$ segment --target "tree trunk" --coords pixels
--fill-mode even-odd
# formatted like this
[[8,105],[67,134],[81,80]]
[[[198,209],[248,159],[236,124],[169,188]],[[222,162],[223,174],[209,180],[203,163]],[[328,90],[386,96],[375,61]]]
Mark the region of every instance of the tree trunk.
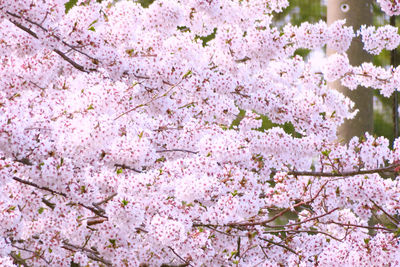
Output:
[[[365,132],[373,133],[373,91],[369,88],[359,87],[355,90],[351,91],[340,84],[340,80],[328,85],[341,92],[355,103],[355,108],[359,110],[356,117],[352,120],[347,120],[339,127],[338,134],[339,142],[346,143],[354,136],[363,136]],[[372,25],[373,19],[372,0],[328,0],[327,15],[328,25],[339,19],[346,19],[346,25],[353,27],[354,31],[357,31],[361,25]],[[359,65],[364,62],[369,62],[372,60],[372,56],[363,50],[363,45],[359,37],[358,39],[353,39],[351,46],[347,52],[350,63],[354,66]],[[329,55],[336,52],[328,49],[327,54]]]

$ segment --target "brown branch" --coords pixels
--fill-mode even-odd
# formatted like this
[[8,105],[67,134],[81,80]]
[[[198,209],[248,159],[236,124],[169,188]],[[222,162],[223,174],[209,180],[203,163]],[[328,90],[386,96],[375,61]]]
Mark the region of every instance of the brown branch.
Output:
[[38,35],[34,32],[25,26],[24,26],[21,24],[13,20],[10,20],[10,22],[14,24],[17,27],[26,32],[32,36],[37,39],[39,39]]
[[378,205],[371,199],[369,200],[380,210],[388,217],[389,217],[396,226],[398,226],[399,222],[400,224],[399,220],[398,220],[386,212],[383,208]]
[[197,154],[200,152],[196,151],[192,151],[184,149],[168,149],[164,150],[157,150],[156,153],[160,153],[173,152],[184,152],[193,154]]
[[350,171],[333,173],[329,172],[319,172],[299,171],[290,171],[286,173],[289,175],[302,176],[306,176],[327,177],[343,177],[359,175],[367,174],[371,174],[385,172],[396,172],[395,168],[400,166],[400,164],[394,164],[386,167],[364,170]]
[[283,232],[288,233],[305,233],[322,234],[328,236],[337,241],[341,241],[343,240],[333,236],[332,235],[322,231],[314,230],[299,230],[289,229],[287,230],[280,230],[266,231],[262,233],[267,234],[274,234]]
[[119,168],[131,170],[138,173],[142,173],[142,171],[140,171],[132,167],[122,164],[114,164],[115,167],[119,167]]
[[29,252],[33,254],[37,257],[41,258],[43,261],[49,265],[50,263],[50,261],[46,260],[46,259],[43,255],[42,253],[42,255],[35,251],[33,251],[29,249],[19,247],[13,244],[11,246],[17,249],[24,251]]
[[162,94],[158,93],[152,96],[151,99],[144,103],[138,105],[133,108],[126,111],[117,116],[114,120],[116,120],[125,115],[141,107],[142,107],[146,106],[155,101],[163,97],[167,96],[169,92],[170,92],[176,87],[184,80],[189,76],[191,72],[186,73],[179,82],[170,86],[171,87]]
[[[57,49],[52,50],[59,55],[66,61],[69,63],[75,68],[83,72],[88,73],[91,71],[95,71],[95,69],[90,69],[90,71],[86,70],[85,68],[74,61],[70,58],[64,53]],[[17,22],[13,20],[10,20],[10,22],[14,24],[17,27],[26,32],[32,36],[37,39],[39,39],[37,34],[28,28]]]
[[[60,50],[56,49],[52,50],[59,55],[66,61],[69,63],[75,68],[83,72],[87,73],[91,72],[86,70],[85,69],[82,65],[80,65],[71,59],[62,52]],[[90,69],[93,70],[95,69]]]
[[14,262],[25,267],[29,267],[29,266],[25,261],[25,259],[23,259],[17,255],[13,250],[9,255],[13,258]]
[[[177,265],[180,266],[194,266],[192,265],[191,265],[189,261],[184,260],[180,255],[176,253],[174,249],[170,246],[167,247],[172,251],[174,255],[178,257],[178,258],[184,262],[184,264],[182,265]],[[171,266],[172,265],[168,265],[166,266]],[[163,265],[165,266],[167,265]]]
[[63,244],[62,248],[75,252],[78,251],[86,252],[87,257],[95,261],[101,262],[107,266],[112,266],[112,263],[109,261],[104,259],[97,254],[99,254],[98,251],[91,249],[86,248],[77,246],[64,241]]
[[[287,246],[281,244],[268,239],[259,237],[259,239],[260,239],[269,243],[283,248],[297,255],[298,255],[298,253],[292,249]],[[267,247],[260,247],[264,249],[265,248]]]
[[111,195],[105,199],[99,202],[95,203],[92,204],[95,206],[96,206],[104,204],[112,199],[116,196],[117,196],[117,193],[115,193]]
[[64,197],[68,197],[67,196],[65,193],[61,193],[47,187],[40,186],[32,182],[28,181],[22,179],[17,177],[13,177],[13,181],[14,180],[24,184],[37,188],[51,193],[53,194],[60,195]]
[[92,217],[94,218],[89,218],[87,221],[87,225],[90,226],[103,223],[104,222],[108,220],[107,218],[99,217]]
[[389,232],[395,232],[395,230],[389,229],[384,227],[366,226],[354,224],[347,223],[343,223],[332,221],[328,221],[330,222],[321,222],[324,224],[336,224],[342,226],[346,226],[360,228],[364,228],[372,230],[381,230]]
[[[17,177],[13,177],[13,180],[17,181],[24,184],[34,187],[38,189],[46,191],[56,195],[59,195],[68,198],[68,196],[64,193],[56,191],[47,187],[40,186],[32,182],[28,181],[22,179]],[[97,215],[104,218],[108,218],[108,217],[103,215],[104,213],[104,211],[87,205],[79,202],[72,202],[69,204],[74,205],[78,205],[87,209],[91,211]]]
[[335,208],[328,212],[318,216],[312,218],[306,219],[306,220],[295,223],[284,225],[264,225],[265,227],[272,228],[283,228],[295,226],[303,224],[307,222],[316,220],[320,218],[328,215],[339,209],[340,208]]
[[[71,45],[64,41],[58,36],[54,35],[51,35],[59,41],[66,46],[79,53],[93,60],[99,61],[97,59],[80,50],[76,49],[77,48],[72,45]],[[26,21],[38,27],[45,32],[49,32],[49,30],[45,28],[40,24],[33,21],[29,19],[15,14],[8,11],[6,11],[7,14],[16,18],[25,20]],[[48,14],[49,13],[46,13],[46,18]],[[14,23],[13,21],[12,23]]]
[[98,210],[103,213],[105,213],[105,210],[99,206],[105,203],[114,198],[117,194],[118,193],[115,193],[111,195],[105,199],[101,201],[96,203],[97,202],[93,202],[92,205]]
[[307,205],[311,203],[318,197],[321,192],[325,187],[325,185],[330,181],[326,181],[321,187],[318,191],[314,197],[307,201],[303,201],[299,202],[291,207],[286,208],[271,218],[263,221],[249,222],[248,221],[242,222],[236,222],[228,223],[224,225],[201,224],[194,224],[191,226],[195,227],[202,226],[207,227],[205,226],[218,227],[235,227],[235,228],[239,227],[256,226],[260,225],[268,227],[268,223],[273,221],[282,216],[289,211],[302,205]]

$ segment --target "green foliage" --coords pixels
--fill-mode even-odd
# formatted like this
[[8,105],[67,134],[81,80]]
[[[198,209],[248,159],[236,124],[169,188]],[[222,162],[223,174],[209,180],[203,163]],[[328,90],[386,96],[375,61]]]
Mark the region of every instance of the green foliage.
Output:
[[327,11],[326,7],[318,0],[290,0],[290,4],[288,8],[282,11],[284,12],[274,14],[274,21],[277,26],[280,27],[284,25],[289,21],[294,25],[300,25],[301,23],[306,21],[310,23],[314,23],[321,20],[326,21],[326,17]]
[[70,0],[66,3],[65,4],[65,13],[67,14],[71,8],[75,6],[77,4],[78,0]]
[[41,214],[43,213],[44,209],[45,208],[41,207],[38,209],[38,213]]
[[[378,110],[374,111],[374,134],[378,136],[383,136],[389,139],[390,143],[392,144],[394,139],[393,124],[391,120],[390,121],[391,116],[387,116],[389,115],[385,112],[377,111]],[[391,115],[391,114],[392,113],[388,114]]]
[[[282,124],[273,123],[268,117],[267,115],[260,115],[260,116],[262,120],[262,126],[258,129],[257,130],[261,131],[265,131],[274,127],[281,127],[286,133],[291,135],[296,138],[300,138],[303,136],[302,135],[295,131],[295,129],[293,125],[289,122]],[[230,129],[232,129],[239,126],[241,120],[245,117],[246,111],[244,110],[240,110],[240,112],[232,123],[230,127]]]
[[274,123],[265,115],[261,115],[262,121],[262,125],[260,129],[258,130],[263,131],[270,129],[274,127],[280,127],[288,134],[292,135],[292,137],[299,138],[303,137],[302,136],[300,133],[296,132],[294,127],[292,123],[288,122],[281,124]]
[[137,2],[144,8],[148,8],[154,1],[155,0],[139,0],[135,1]]
[[206,36],[197,36],[196,35],[195,40],[200,39],[202,42],[203,47],[207,46],[207,43],[215,38],[217,30],[217,28],[214,28],[212,33]]

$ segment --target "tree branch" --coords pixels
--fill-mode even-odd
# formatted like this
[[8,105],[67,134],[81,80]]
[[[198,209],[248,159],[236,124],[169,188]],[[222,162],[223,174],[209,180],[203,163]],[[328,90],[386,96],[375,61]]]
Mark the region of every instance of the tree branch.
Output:
[[175,152],[184,152],[193,154],[197,154],[200,152],[196,151],[192,151],[184,149],[168,149],[164,150],[157,150],[156,153],[160,153]]
[[100,262],[106,265],[107,266],[112,266],[112,264],[110,261],[106,260],[99,256],[97,251],[95,250],[77,246],[69,243],[67,241],[63,241],[64,245],[60,247],[74,252],[79,251],[85,252],[88,258],[92,259],[92,260]]
[[[265,238],[260,238],[262,237],[258,238],[269,243],[283,248],[297,255],[298,255],[298,253],[292,249],[287,246],[281,244]],[[266,247],[261,247],[264,248]]]
[[[64,53],[57,49],[54,49],[53,51],[63,58],[66,61],[72,65],[72,66],[80,71],[87,73],[91,73],[89,72],[91,71],[95,71],[95,69],[90,69],[90,71],[87,70],[82,66],[77,63],[70,58]],[[14,24],[17,27],[26,32],[32,36],[37,39],[39,39],[37,34],[28,28],[17,22],[13,20],[10,20],[10,22]]]
[[[56,195],[59,195],[68,198],[68,197],[65,193],[59,192],[56,191],[47,187],[40,186],[32,182],[28,181],[22,179],[17,177],[13,177],[13,180],[17,181],[24,184],[34,187],[38,189],[46,191]],[[108,218],[107,216],[103,215],[105,211],[94,207],[91,207],[85,204],[77,202],[78,203],[72,202],[69,204],[74,205],[78,205],[87,209],[91,211],[97,215],[104,218]]]
[[131,170],[138,173],[142,173],[142,171],[140,171],[132,167],[128,166],[124,164],[114,164],[115,167],[119,167],[119,168]]
[[320,172],[298,171],[290,171],[286,173],[289,175],[302,176],[306,176],[327,177],[343,177],[359,175],[367,174],[371,174],[385,172],[396,172],[395,168],[400,167],[400,164],[393,164],[386,167],[372,169],[366,170],[348,171],[342,172]]
[[[167,247],[173,252],[174,256],[175,255],[181,260],[185,263],[181,265],[177,265],[180,266],[194,266],[192,265],[191,265],[189,261],[184,260],[180,255],[176,253],[174,249],[170,246]],[[163,265],[166,266],[172,266],[170,265]]]
[[[76,49],[77,48],[72,45],[71,45],[64,41],[58,36],[54,35],[51,35],[59,41],[66,46],[79,53],[93,60],[99,61],[97,59],[80,50]],[[6,11],[7,14],[16,18],[25,20],[26,21],[36,26],[45,32],[49,32],[49,30],[45,28],[40,24],[33,21],[25,17],[20,16],[15,14],[8,11]],[[38,38],[37,35],[36,38]],[[46,15],[47,17],[47,12]],[[13,23],[16,21],[12,22]]]
[[13,177],[12,179],[19,182],[36,188],[39,189],[49,192],[53,194],[60,195],[64,197],[68,197],[67,196],[65,193],[61,193],[51,189],[47,187],[40,186],[32,182],[21,179],[17,177]]

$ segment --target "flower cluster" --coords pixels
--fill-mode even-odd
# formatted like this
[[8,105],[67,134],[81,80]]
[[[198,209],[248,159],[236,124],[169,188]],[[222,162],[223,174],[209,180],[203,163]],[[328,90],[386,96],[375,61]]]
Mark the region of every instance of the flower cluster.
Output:
[[400,2],[397,0],[377,0],[377,1],[380,5],[382,10],[387,14],[390,16],[397,15],[399,15],[400,13]]
[[364,49],[371,53],[376,55],[380,53],[383,49],[392,50],[396,49],[400,43],[400,37],[398,33],[398,28],[393,26],[388,25],[381,27],[377,29],[373,26],[366,27],[368,26],[363,25],[357,33],[361,38],[364,45]]
[[[352,139],[347,146],[336,143],[336,131],[343,121],[354,117],[353,103],[326,83],[337,80],[352,89],[360,85],[377,88],[386,97],[400,86],[400,68],[388,70],[367,63],[351,66],[346,53],[354,37],[354,31],[341,20],[329,26],[324,22],[286,25],[281,29],[272,24],[272,15],[290,5],[288,0],[252,1],[193,0],[172,1],[157,0],[145,8],[137,1],[52,1],[0,1],[0,266],[209,266],[326,266],[351,264],[355,266],[400,265],[399,234],[400,187],[398,174],[400,169],[400,143],[397,139],[391,151],[385,138],[369,136]],[[386,26],[380,28],[362,27],[360,31],[366,50],[374,53],[397,47],[399,39],[395,28]],[[318,49],[326,45],[338,52],[326,60],[322,73],[314,73],[311,63],[295,53],[297,49]],[[396,12],[396,1],[379,1],[385,11]]]

